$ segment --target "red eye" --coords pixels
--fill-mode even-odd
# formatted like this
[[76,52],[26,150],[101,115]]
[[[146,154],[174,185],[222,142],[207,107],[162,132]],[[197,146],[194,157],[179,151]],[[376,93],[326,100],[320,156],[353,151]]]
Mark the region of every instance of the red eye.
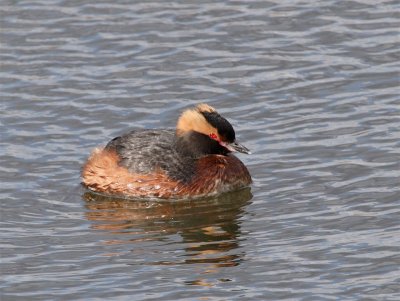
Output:
[[219,141],[219,140],[218,136],[214,133],[209,134],[209,137],[214,140]]

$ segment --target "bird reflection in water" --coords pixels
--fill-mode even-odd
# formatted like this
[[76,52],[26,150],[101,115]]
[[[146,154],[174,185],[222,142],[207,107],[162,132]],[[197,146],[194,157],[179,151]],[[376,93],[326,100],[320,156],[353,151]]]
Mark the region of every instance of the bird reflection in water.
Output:
[[[249,188],[241,190],[224,194],[219,196],[199,199],[171,201],[122,199],[86,192],[83,196],[88,210],[86,214],[87,219],[92,222],[93,229],[111,232],[113,238],[106,243],[113,244],[128,244],[152,241],[160,241],[160,250],[156,251],[154,247],[146,251],[147,258],[151,258],[151,252],[157,252],[156,258],[145,264],[159,265],[198,264],[202,267],[200,273],[207,274],[216,272],[221,267],[238,266],[245,255],[239,251],[240,224],[239,219],[244,214],[244,206],[248,204],[252,196]],[[162,244],[174,235],[178,235],[180,239],[173,248],[181,248],[184,252],[178,257],[176,252],[164,252]],[[187,285],[197,285],[207,286],[214,285],[200,278],[192,281],[187,281]],[[164,257],[160,259],[160,252]],[[219,281],[230,281],[228,279]]]

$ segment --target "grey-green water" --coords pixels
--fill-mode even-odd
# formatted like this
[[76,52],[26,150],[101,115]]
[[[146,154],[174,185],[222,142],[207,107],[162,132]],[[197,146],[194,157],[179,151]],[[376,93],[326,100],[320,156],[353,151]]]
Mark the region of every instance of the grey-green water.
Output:
[[[400,300],[400,189],[399,4],[393,1],[27,1],[1,1],[0,35],[1,131],[0,163],[1,187],[1,300],[365,300]],[[79,186],[79,169],[92,148],[131,128],[174,127],[178,114],[187,107],[204,101],[214,106],[234,124],[239,140],[253,151],[251,156],[240,155],[255,179],[251,189],[211,199],[173,203],[139,202],[111,199],[88,194]]]

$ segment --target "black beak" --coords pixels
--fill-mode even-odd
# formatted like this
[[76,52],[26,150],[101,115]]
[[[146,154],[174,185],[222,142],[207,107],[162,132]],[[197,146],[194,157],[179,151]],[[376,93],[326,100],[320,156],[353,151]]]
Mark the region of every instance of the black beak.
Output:
[[227,144],[227,148],[232,151],[235,151],[246,154],[251,154],[250,150],[244,146],[235,141],[234,142]]

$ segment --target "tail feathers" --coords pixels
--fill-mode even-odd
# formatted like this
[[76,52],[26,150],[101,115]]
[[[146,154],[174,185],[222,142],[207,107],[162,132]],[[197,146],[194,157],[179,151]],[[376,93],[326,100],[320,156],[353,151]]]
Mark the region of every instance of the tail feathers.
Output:
[[119,159],[117,153],[99,149],[95,149],[90,156],[83,168],[82,173],[83,184],[92,190],[103,192],[114,192],[123,190],[129,182],[130,174],[126,169],[118,165]]
[[95,149],[84,166],[82,172],[82,181],[85,186],[91,190],[104,193],[138,196],[154,196],[166,198],[179,191],[180,184],[168,178],[165,173],[161,171],[157,171],[152,174],[140,174],[130,173],[129,170],[119,165],[119,157],[115,152],[102,149]]

